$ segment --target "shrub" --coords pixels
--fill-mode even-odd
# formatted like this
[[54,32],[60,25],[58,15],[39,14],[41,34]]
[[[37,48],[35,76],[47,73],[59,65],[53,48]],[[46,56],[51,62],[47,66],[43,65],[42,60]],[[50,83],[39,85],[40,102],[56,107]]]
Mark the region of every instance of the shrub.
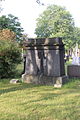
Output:
[[0,42],[0,78],[2,78],[6,77],[6,78],[14,76],[16,65],[21,62],[21,52],[19,47],[17,43],[13,40],[10,39],[12,38],[8,39],[10,38],[6,39],[7,38],[3,39],[1,37]]

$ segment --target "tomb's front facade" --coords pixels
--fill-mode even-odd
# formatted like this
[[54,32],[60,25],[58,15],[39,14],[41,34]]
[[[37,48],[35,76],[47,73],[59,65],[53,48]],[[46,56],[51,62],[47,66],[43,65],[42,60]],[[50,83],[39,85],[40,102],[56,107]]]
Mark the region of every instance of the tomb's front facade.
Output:
[[56,86],[61,86],[66,80],[65,74],[64,59],[64,44],[62,43],[62,39],[60,38],[41,38],[37,39],[28,39],[28,40],[24,45],[26,48],[26,54],[25,65],[24,69],[25,67],[24,74],[22,76],[24,82],[30,83],[41,84],[50,84]]

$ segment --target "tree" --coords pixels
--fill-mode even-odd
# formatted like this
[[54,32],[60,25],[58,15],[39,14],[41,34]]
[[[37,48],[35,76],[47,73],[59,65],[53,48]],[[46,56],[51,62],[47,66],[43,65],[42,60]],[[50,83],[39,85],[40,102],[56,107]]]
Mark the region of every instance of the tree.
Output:
[[23,28],[22,28],[20,23],[18,19],[19,18],[12,15],[13,14],[8,14],[8,16],[3,15],[3,16],[0,17],[0,29],[3,30],[1,29],[6,29],[7,28],[11,30],[15,33],[16,33],[16,39],[17,41],[21,41],[22,40],[22,36]]
[[9,29],[2,29],[4,30],[0,30],[0,42],[5,40],[6,41],[14,41],[12,40],[16,41],[16,34],[12,31]]
[[69,48],[71,48],[71,49],[75,47],[76,46],[76,42],[79,46],[80,49],[80,28],[76,27],[74,27],[73,37],[73,41],[72,39],[71,44],[69,44]]
[[74,44],[78,43],[79,45],[80,43],[80,28],[76,27],[75,26],[74,33],[74,40],[75,38]]
[[14,76],[16,64],[20,63],[21,59],[21,52],[19,46],[18,48],[18,44],[15,40],[15,33],[7,29],[2,29],[4,30],[0,30],[0,78],[9,77],[10,77]]
[[37,25],[35,26],[37,26],[35,30],[35,32],[38,38],[39,37],[62,37],[64,42],[66,45],[66,47],[70,47],[68,46],[72,43],[74,28],[74,22],[72,17],[70,13],[63,7],[55,5],[50,5],[52,6],[48,6],[48,8],[41,14],[37,20]]

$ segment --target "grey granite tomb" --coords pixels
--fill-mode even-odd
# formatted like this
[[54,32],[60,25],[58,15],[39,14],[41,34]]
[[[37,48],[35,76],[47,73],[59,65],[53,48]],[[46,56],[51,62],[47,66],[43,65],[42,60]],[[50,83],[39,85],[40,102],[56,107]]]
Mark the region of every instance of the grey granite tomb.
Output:
[[26,51],[26,58],[24,74],[22,76],[23,81],[27,83],[44,84],[50,85],[54,85],[56,87],[61,87],[64,82],[66,82],[65,70],[64,65],[64,44],[62,43],[62,39],[60,38],[40,38],[38,39],[28,39],[28,41],[23,45],[25,46],[27,50]]
[[70,64],[72,65],[68,65],[67,68],[67,74],[69,78],[80,78],[80,65],[76,65]]

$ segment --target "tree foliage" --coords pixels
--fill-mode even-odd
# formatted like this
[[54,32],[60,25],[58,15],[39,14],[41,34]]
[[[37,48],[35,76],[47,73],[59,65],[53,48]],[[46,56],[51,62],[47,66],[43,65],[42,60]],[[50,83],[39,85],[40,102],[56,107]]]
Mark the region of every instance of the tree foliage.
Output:
[[4,29],[0,30],[0,41],[4,40],[9,41],[13,41],[14,39],[14,42],[16,38],[16,34],[12,31],[9,29]]
[[48,6],[48,8],[41,14],[37,20],[37,24],[36,27],[35,32],[38,38],[39,37],[62,37],[64,41],[64,42],[66,45],[66,46],[70,47],[68,46],[72,43],[74,28],[74,22],[72,17],[70,13],[63,7],[55,5],[50,5],[52,6]]
[[80,28],[76,27],[75,26],[74,33],[74,40],[75,38],[74,44],[77,43],[80,45]]
[[18,19],[18,17],[16,17],[11,14],[10,14],[7,16],[4,15],[0,17],[0,28],[1,30],[4,29],[8,28],[9,29],[13,31],[16,35],[16,39],[17,41],[21,41],[22,40],[22,36],[23,28],[22,28],[20,23]]
[[15,33],[7,29],[2,29],[4,30],[0,30],[0,78],[9,77],[13,76],[15,74],[13,74],[15,71],[16,64],[18,64],[21,60],[21,56],[20,47],[19,49],[18,45],[15,40]]

